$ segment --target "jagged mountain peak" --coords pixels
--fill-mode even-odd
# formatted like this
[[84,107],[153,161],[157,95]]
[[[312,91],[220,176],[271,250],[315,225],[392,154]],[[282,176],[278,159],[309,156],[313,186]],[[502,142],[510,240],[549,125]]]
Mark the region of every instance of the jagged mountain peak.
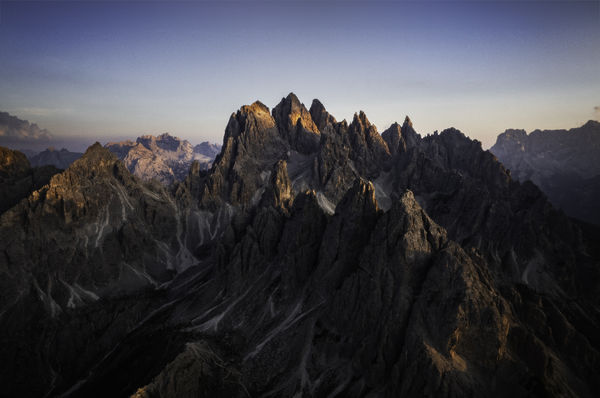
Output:
[[98,159],[115,160],[117,159],[114,154],[104,147],[98,142],[97,142],[88,147],[84,153],[81,159],[87,161],[94,159]]
[[438,134],[429,135],[423,139],[426,142],[434,142],[443,143],[447,150],[451,151],[455,151],[459,148],[468,147],[477,150],[477,147],[481,148],[481,144],[478,140],[474,140],[468,137],[463,133],[459,130],[453,127],[451,127],[444,130]]
[[402,127],[399,123],[395,122],[394,122],[382,133],[382,137],[387,131],[389,135],[392,131],[394,134],[402,135]]
[[312,100],[310,109],[309,110],[314,119],[314,115],[319,114],[324,112],[326,113],[327,111],[325,107],[320,100],[316,98]]
[[265,113],[269,114],[269,108],[260,101],[258,100],[249,105],[245,105],[241,107],[239,112],[247,114],[250,113]]
[[290,93],[287,97],[281,99],[281,101],[274,107],[272,112],[273,116],[276,120],[285,118],[287,116],[294,125],[300,117],[305,117],[308,112],[304,104],[302,104],[294,93]]
[[365,130],[372,126],[372,125],[368,119],[364,111],[360,110],[358,113],[354,113],[353,119],[350,125],[350,127],[354,126],[361,129]]
[[402,135],[402,130],[401,126],[396,121],[387,129],[381,135],[388,147],[390,154],[394,155],[399,152],[404,152],[407,148],[406,143]]
[[363,111],[354,114],[353,120],[348,127],[348,137],[352,150],[349,158],[353,160],[354,164],[363,176],[369,179],[375,179],[384,168],[390,159],[390,151],[386,142],[378,132],[376,126],[371,124]]
[[309,111],[314,122],[321,132],[327,125],[337,123],[335,118],[330,114],[326,110],[323,104],[317,99],[313,99],[311,106]]
[[285,97],[283,97],[278,105],[283,105],[288,106],[293,108],[303,106],[303,105],[298,98],[293,92],[291,92]]
[[[256,133],[274,128],[275,126],[275,121],[271,115],[268,107],[258,100],[250,105],[242,105],[238,111],[231,114],[225,130],[224,141],[224,148],[226,145],[228,139],[236,139],[241,136],[245,136],[250,133]],[[258,139],[258,136],[252,139]]]
[[251,131],[257,132],[265,129],[275,127],[275,121],[271,115],[268,107],[259,101],[256,101],[250,105],[242,105],[239,110],[231,115],[225,131],[224,144],[230,138],[234,138],[240,136],[240,134],[247,133]]
[[404,122],[401,126],[398,122],[395,122],[386,130],[382,133],[382,137],[388,145],[389,150],[392,155],[399,153],[405,152],[408,148],[413,147],[418,144],[420,137],[415,131],[409,118],[407,115]]
[[65,173],[54,176],[51,183],[57,183],[60,181],[71,183],[70,179],[78,180],[83,180],[89,177],[94,179],[107,177],[117,175],[130,175],[123,163],[108,149],[104,147],[97,141],[87,149],[83,155],[72,163],[65,171]]
[[292,92],[285,98],[283,98],[279,104],[273,108],[272,115],[277,124],[281,136],[290,144],[291,148],[302,153],[310,153],[316,151],[318,147],[320,131],[314,122],[311,115],[304,105],[298,99]]
[[463,133],[459,130],[453,127],[451,127],[443,130],[442,131],[439,135],[442,137],[452,137],[453,139],[474,141],[469,138]]
[[179,140],[179,138],[174,136],[168,132],[166,132],[157,136],[157,139],[162,140],[164,139]]
[[[582,128],[591,129],[600,129],[600,121],[594,120],[588,120],[586,123],[581,126]],[[600,130],[596,130],[599,132],[600,134]]]
[[525,151],[527,142],[528,136],[526,131],[522,129],[506,129],[503,133],[499,134],[494,145],[491,150],[494,154],[502,156],[506,153],[518,152]]
[[402,125],[402,133],[405,139],[409,145],[413,145],[420,139],[420,135],[417,133],[409,116],[406,116],[404,121]]
[[523,129],[506,129],[505,131],[498,136],[497,140],[508,139],[515,139],[526,138],[527,136],[527,132]]

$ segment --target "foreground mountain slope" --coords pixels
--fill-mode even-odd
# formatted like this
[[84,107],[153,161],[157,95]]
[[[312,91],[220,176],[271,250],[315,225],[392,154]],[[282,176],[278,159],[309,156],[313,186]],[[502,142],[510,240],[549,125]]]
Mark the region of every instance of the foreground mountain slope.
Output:
[[[70,322],[71,312],[84,310],[105,298],[136,294],[170,279],[172,274],[193,262],[193,257],[183,243],[184,236],[179,209],[167,191],[161,186],[143,183],[129,173],[122,163],[107,150],[96,144],[65,171],[52,177],[49,184],[34,192],[27,199],[3,214],[0,220],[0,269],[3,276],[0,283],[3,294],[0,300],[3,328],[0,334],[2,341],[2,358],[22,364],[2,373],[2,384],[6,385],[9,380],[27,391],[41,393],[48,387],[45,383],[56,378],[55,365],[62,369],[61,359],[76,354],[71,349],[55,345],[55,329],[62,330],[77,339],[72,348],[94,351],[100,347],[86,347],[87,343],[115,314],[106,314],[106,319],[83,324],[73,331],[64,325]],[[25,366],[37,370],[40,380],[22,372]],[[35,324],[50,333],[37,333]],[[111,332],[119,334],[118,329]]]
[[[82,260],[50,265],[38,254],[4,264],[4,272],[11,277],[3,287],[18,304],[2,303],[0,321],[4,325],[2,358],[20,359],[13,345],[45,347],[40,356],[24,348],[27,368],[36,370],[34,375],[15,369],[1,381],[12,395],[26,391],[25,376],[37,395],[90,396],[396,396],[594,396],[600,364],[599,262],[593,240],[552,206],[533,184],[515,182],[494,156],[453,128],[421,139],[408,118],[380,135],[362,111],[349,123],[336,121],[316,99],[308,110],[292,93],[271,111],[258,101],[233,113],[226,129],[223,148],[208,172],[194,163],[187,178],[169,191],[147,185],[129,175],[123,164],[96,148],[56,179],[75,182],[61,191],[65,198],[76,197],[100,174],[106,177],[105,194],[81,215],[81,225],[93,225],[102,203],[116,203],[107,213],[118,243],[126,235],[130,244],[109,245],[109,234],[100,233],[104,256],[97,264],[84,249],[75,249]],[[40,224],[13,209],[8,214],[18,231],[10,247],[65,231],[65,236],[79,235],[62,221]],[[99,297],[71,306],[50,291],[44,275],[55,268],[65,282],[76,287],[72,274],[89,283],[81,286]],[[110,273],[112,260],[127,258],[138,272],[145,272],[157,283],[131,286],[111,295],[110,286],[123,286],[119,272]],[[131,236],[120,229],[122,195],[119,185],[132,202],[134,218],[140,227]],[[178,252],[153,268],[147,258],[165,245]],[[17,287],[32,285],[28,301],[21,301]],[[173,269],[171,275],[152,276],[147,269]],[[57,307],[29,304],[42,299],[52,297]],[[26,308],[37,308],[35,318],[22,316]],[[48,332],[25,334],[36,327]]]
[[600,225],[600,158],[598,154],[600,150],[600,122],[590,120],[581,127],[568,130],[535,130],[528,135],[524,130],[507,130],[498,136],[497,141],[490,151],[496,155],[511,171],[513,178],[522,181],[531,180],[545,193],[553,204],[562,209],[569,215],[584,221]]
[[166,185],[170,185],[176,181],[181,181],[186,177],[193,161],[198,161],[202,168],[209,168],[218,149],[206,142],[193,147],[188,141],[177,138],[166,133],[158,136],[147,135],[139,137],[136,141],[126,141],[115,143],[109,143],[105,146],[120,159],[133,174],[145,180],[155,179]]

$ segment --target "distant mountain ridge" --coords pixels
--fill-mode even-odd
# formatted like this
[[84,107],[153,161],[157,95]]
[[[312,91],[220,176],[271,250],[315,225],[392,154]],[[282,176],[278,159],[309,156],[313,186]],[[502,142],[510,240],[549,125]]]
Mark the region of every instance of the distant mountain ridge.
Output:
[[197,161],[200,169],[208,169],[221,149],[219,145],[204,142],[194,147],[186,140],[182,140],[167,133],[158,136],[146,135],[139,137],[134,141],[129,140],[125,141],[107,143],[106,147],[125,163],[126,167],[135,175],[145,180],[155,179],[166,185],[170,185],[177,181],[182,181],[188,174],[193,161]]
[[28,158],[33,167],[37,167],[47,165],[52,165],[60,169],[66,169],[76,160],[84,154],[79,152],[72,152],[64,148],[57,150],[50,146],[49,148]]
[[490,150],[511,172],[512,177],[520,181],[530,180],[540,187],[554,205],[563,209],[569,216],[600,225],[600,122],[591,120],[582,126],[568,130],[536,130],[528,134],[523,130],[510,129],[499,135],[495,144]]
[[205,156],[209,158],[213,159],[220,153],[221,149],[221,145],[206,141],[199,144],[194,147],[194,152]]
[[[220,151],[222,145],[211,143],[206,141],[194,146],[186,140],[165,133],[157,136],[147,135],[139,137],[134,141],[130,140],[106,143],[106,147],[118,157],[134,175],[146,180],[155,179],[165,185],[170,185],[177,181],[182,181],[188,174],[193,162],[197,160],[199,169],[204,170],[210,168],[214,159]],[[19,118],[6,112],[0,112],[0,144],[12,148],[17,148],[27,156],[32,167],[51,165],[60,169],[65,169],[84,154],[80,152],[73,152],[64,148],[59,150],[51,146],[44,150],[40,151],[44,146],[55,143],[68,146],[70,141],[64,142],[65,138],[57,141],[48,130],[41,128],[36,124]]]

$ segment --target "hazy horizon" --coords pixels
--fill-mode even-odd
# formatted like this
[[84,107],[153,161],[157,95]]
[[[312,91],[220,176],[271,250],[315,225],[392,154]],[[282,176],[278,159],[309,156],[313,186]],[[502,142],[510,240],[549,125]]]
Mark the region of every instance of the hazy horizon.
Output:
[[[70,136],[52,135],[51,140],[28,141],[18,140],[6,141],[0,140],[0,145],[13,149],[22,150],[32,150],[38,152],[48,149],[53,148],[57,150],[64,149],[76,152],[85,152],[85,150],[96,142],[106,145],[110,143],[121,142],[129,140],[134,142],[138,138],[144,135],[150,135],[157,136],[165,133],[188,141],[193,145],[197,145],[203,142],[208,142],[220,145],[223,143],[223,138],[214,141],[208,138],[198,135],[181,136],[168,131],[162,132],[141,132],[130,135],[99,136],[88,136],[84,135],[76,136]],[[424,137],[435,132],[425,132],[419,131],[417,124],[411,119],[419,134]],[[488,144],[482,143],[483,149],[488,149],[495,143],[496,135],[493,142]],[[376,125],[377,129],[380,134],[387,129],[389,125],[382,128]],[[565,127],[566,130],[573,128],[581,127],[584,123],[569,127]],[[461,131],[466,135],[472,139],[481,140],[468,134],[466,131]],[[345,119],[349,124],[352,120],[352,117]],[[524,129],[528,134],[537,129],[529,130]],[[397,122],[402,124],[403,120],[398,118]],[[310,104],[304,104],[309,108]],[[32,124],[36,122],[28,120]],[[498,131],[499,134],[505,131]],[[268,108],[272,110],[273,106]],[[224,133],[225,127],[222,128]],[[443,129],[437,131],[441,132]]]
[[408,115],[421,135],[454,126],[489,149],[498,134],[509,128],[536,129],[576,128],[590,119],[598,119],[600,102],[600,3],[596,1],[562,2],[351,2],[304,3],[292,2],[174,2],[0,2],[0,93],[0,110],[35,123],[66,142],[114,141],[167,132],[196,144],[206,140],[220,144],[229,116],[243,105],[259,100],[271,108],[291,91],[307,106],[317,97],[338,120],[351,120],[354,113],[363,110],[380,131]]

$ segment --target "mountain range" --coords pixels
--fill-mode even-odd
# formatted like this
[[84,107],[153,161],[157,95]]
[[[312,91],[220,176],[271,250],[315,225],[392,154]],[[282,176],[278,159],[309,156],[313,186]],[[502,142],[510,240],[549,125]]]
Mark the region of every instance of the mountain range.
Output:
[[145,135],[138,138],[135,142],[130,140],[114,143],[109,143],[105,146],[118,157],[134,175],[146,180],[155,179],[167,185],[185,179],[189,172],[192,162],[197,161],[201,169],[208,169],[220,150],[220,146],[206,142],[193,146],[187,140],[183,140],[166,133],[158,136]]
[[535,130],[528,135],[524,130],[507,130],[498,136],[497,141],[490,150],[511,172],[512,177],[520,181],[531,180],[544,192],[555,206],[562,209],[569,215],[584,221],[600,225],[600,122],[591,120],[582,126],[568,130]]
[[[291,93],[271,110],[258,101],[230,115],[221,150],[208,170],[195,161],[184,179],[167,186],[132,174],[124,162],[100,144],[93,145],[65,171],[52,176],[48,184],[22,194],[22,200],[0,215],[0,326],[0,357],[6,365],[0,379],[5,396],[261,397],[566,396],[594,397],[600,387],[600,257],[598,233],[585,229],[555,208],[531,181],[516,181],[496,157],[453,127],[422,138],[407,117],[379,134],[363,112],[356,113],[350,123],[336,120],[317,99],[307,108]],[[163,139],[142,138],[139,144],[159,147]]]
[[[189,142],[166,133],[158,136],[145,135],[138,138],[134,141],[111,142],[105,146],[124,162],[127,168],[135,175],[146,180],[154,179],[166,185],[185,179],[193,162],[198,161],[201,169],[207,169],[220,151],[220,145],[206,142],[193,146]],[[36,124],[20,119],[5,112],[0,112],[0,145],[7,145],[11,147],[20,147],[35,144],[36,147],[52,141],[52,136],[47,130],[39,128]],[[18,150],[27,156],[31,167],[39,167],[51,165],[59,169],[66,169],[76,160],[81,157],[83,153],[70,151],[64,148],[58,150],[51,146],[44,150],[22,149]]]

